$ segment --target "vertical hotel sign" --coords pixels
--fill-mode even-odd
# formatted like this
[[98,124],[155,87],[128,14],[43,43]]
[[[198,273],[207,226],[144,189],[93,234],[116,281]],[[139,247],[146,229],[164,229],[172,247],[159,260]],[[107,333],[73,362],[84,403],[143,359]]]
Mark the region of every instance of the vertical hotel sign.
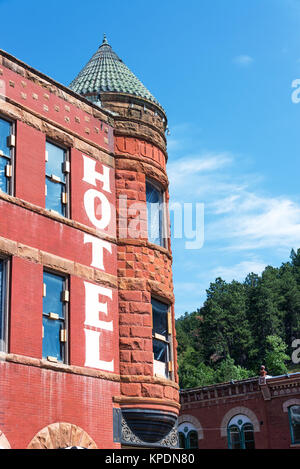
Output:
[[[111,372],[115,372],[114,345],[114,309],[116,305],[116,293],[114,289],[84,280],[85,304],[84,332],[85,336],[85,366]],[[104,234],[115,235],[116,230],[115,225],[115,194],[112,186],[114,179],[114,172],[111,168],[88,156],[82,154],[83,172],[82,182],[86,183],[83,198],[84,212],[92,226],[96,229],[100,236]],[[116,252],[110,242],[89,234],[84,234],[84,247],[87,251],[87,259],[91,259],[90,266],[110,274],[112,264],[116,264]]]

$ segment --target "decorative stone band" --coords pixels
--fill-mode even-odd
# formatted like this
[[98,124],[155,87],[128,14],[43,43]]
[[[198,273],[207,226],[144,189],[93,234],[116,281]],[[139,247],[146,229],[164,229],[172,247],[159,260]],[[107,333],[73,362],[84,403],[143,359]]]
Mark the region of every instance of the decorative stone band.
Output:
[[93,281],[96,283],[101,283],[101,285],[113,288],[117,288],[117,277],[107,273],[98,270],[54,255],[31,247],[23,244],[0,237],[0,252],[4,254],[18,257],[29,260],[33,262],[41,264],[46,267],[55,269],[67,274],[77,276],[84,279]]
[[[0,362],[14,363],[20,365],[37,367],[54,371],[85,376],[93,378],[107,380],[115,382],[145,382],[158,385],[171,387],[178,391],[178,385],[176,382],[168,380],[161,380],[160,378],[145,376],[138,376],[126,375],[120,376],[119,374],[103,371],[97,369],[72,365],[68,365],[60,363],[56,363],[41,359],[34,358],[16,354],[8,354],[4,352],[0,352]],[[180,404],[177,402],[170,399],[166,399],[139,397],[132,398],[124,396],[120,396],[118,397],[113,397],[113,402],[120,404],[142,404],[168,406],[176,408],[176,412],[178,412],[180,408]]]

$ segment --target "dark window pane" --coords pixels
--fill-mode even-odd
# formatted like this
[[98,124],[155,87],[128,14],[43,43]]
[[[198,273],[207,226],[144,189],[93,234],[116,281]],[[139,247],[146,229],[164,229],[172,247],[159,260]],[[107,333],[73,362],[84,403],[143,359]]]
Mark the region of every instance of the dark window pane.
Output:
[[146,197],[147,205],[148,227],[148,240],[153,243],[163,246],[163,239],[162,226],[163,216],[162,212],[163,208],[162,203],[163,199],[162,197],[162,193],[149,183],[146,183]]
[[49,356],[56,358],[58,361],[62,361],[63,359],[61,342],[60,341],[60,330],[62,329],[62,325],[61,321],[49,319],[49,318],[44,316],[43,319],[44,334],[43,343],[43,358],[47,358]]
[[61,300],[61,295],[64,288],[64,282],[65,278],[60,276],[46,272],[44,274],[44,282],[46,285],[46,295],[43,299],[43,314],[49,315],[51,312],[59,315],[62,320],[64,317],[64,311],[63,304]]
[[152,298],[151,304],[152,302],[152,307],[153,329],[153,334],[157,333],[164,336],[167,340],[168,335],[168,331],[167,322],[168,318],[167,315],[169,307],[165,304],[153,299]]
[[254,430],[252,424],[248,423],[243,425],[243,429],[242,429],[244,437],[245,447],[247,449],[254,449],[255,447],[254,434]]
[[300,406],[294,406],[290,407],[290,414],[291,422],[293,437],[293,443],[300,443]]
[[230,444],[231,449],[242,449],[241,438],[240,432],[238,427],[236,426],[232,426],[229,428],[229,432]]
[[5,168],[9,161],[8,159],[0,156],[0,190],[7,193],[8,191],[8,180],[6,176]]
[[64,206],[62,203],[62,194],[64,186],[64,185],[52,181],[47,178],[46,179],[47,192],[46,201],[46,208],[50,210],[54,210],[62,215],[64,215]]
[[198,448],[198,436],[197,432],[193,431],[192,430],[189,434],[189,448]]
[[46,142],[46,150],[48,153],[48,160],[46,163],[46,174],[49,176],[54,175],[58,177],[60,177],[63,182],[65,181],[65,175],[63,171],[63,163],[65,160],[65,150],[52,144],[48,142]]
[[185,449],[185,437],[183,433],[181,432],[179,432],[179,447]]
[[154,360],[162,362],[167,363],[168,359],[168,344],[164,342],[159,340],[153,339],[153,346]]
[[0,119],[0,151],[2,151],[4,155],[10,156],[10,150],[8,146],[7,145],[7,138],[11,133],[11,124],[8,122],[2,119]]

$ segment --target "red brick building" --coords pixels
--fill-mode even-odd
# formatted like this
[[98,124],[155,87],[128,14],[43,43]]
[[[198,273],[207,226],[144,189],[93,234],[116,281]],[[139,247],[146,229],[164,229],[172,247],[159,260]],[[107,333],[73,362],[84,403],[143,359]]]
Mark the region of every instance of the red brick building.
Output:
[[254,378],[181,391],[181,409],[178,424],[180,446],[186,448],[217,449],[300,449],[300,372],[282,376]]
[[106,39],[70,87],[63,86],[5,52],[0,50],[0,388],[0,446],[6,448],[63,448],[73,446],[88,448],[115,448],[136,446],[177,447],[176,421],[179,409],[171,250],[168,234],[168,191],[166,137],[167,120],[164,109],[113,51]]

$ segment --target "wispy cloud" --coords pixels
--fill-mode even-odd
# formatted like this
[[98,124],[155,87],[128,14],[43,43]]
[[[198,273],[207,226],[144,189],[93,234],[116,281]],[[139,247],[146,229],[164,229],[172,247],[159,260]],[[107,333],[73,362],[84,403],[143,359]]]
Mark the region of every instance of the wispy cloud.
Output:
[[246,67],[250,65],[254,62],[254,58],[248,55],[244,55],[246,54],[242,55],[239,55],[233,58],[233,62],[238,65]]
[[194,195],[199,194],[199,186],[205,173],[215,173],[226,166],[230,165],[232,161],[232,156],[228,153],[224,152],[222,153],[203,153],[199,155],[192,155],[174,160],[168,166],[168,172],[171,190],[174,197],[178,198],[183,195]]
[[243,281],[248,274],[252,272],[260,275],[265,268],[267,264],[262,261],[256,260],[246,260],[231,266],[219,266],[215,268],[211,271],[212,277],[213,278],[221,277],[224,280],[229,282],[233,280]]

